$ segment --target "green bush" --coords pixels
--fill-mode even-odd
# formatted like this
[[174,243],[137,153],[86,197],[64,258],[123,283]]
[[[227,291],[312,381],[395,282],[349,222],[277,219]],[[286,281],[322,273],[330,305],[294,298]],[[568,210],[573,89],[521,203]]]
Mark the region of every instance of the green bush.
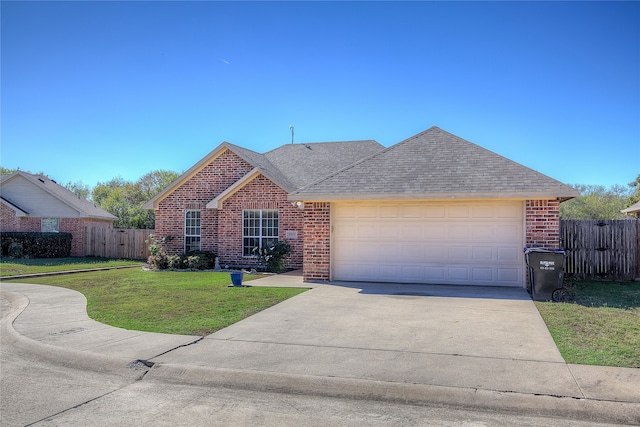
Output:
[[286,271],[284,263],[285,258],[291,253],[291,245],[286,241],[277,241],[275,243],[262,248],[257,247],[253,249],[254,253],[258,256],[259,262],[266,267],[267,271],[271,272],[280,273]]
[[167,242],[167,238],[156,240],[155,235],[151,235],[147,241],[151,255],[148,259],[148,263],[155,268],[160,270],[169,269],[175,270],[182,269],[191,269],[195,270],[214,269],[216,254],[209,251],[194,251],[181,255],[168,255],[162,245]]
[[182,255],[183,265],[186,266],[181,268],[197,269],[198,270],[213,269],[215,265],[215,259],[217,255],[215,253],[208,251],[192,251]]
[[71,246],[72,236],[70,233],[40,232],[3,232],[0,237],[0,241],[2,250],[2,256],[17,257],[40,258],[58,258],[69,257],[71,253]]

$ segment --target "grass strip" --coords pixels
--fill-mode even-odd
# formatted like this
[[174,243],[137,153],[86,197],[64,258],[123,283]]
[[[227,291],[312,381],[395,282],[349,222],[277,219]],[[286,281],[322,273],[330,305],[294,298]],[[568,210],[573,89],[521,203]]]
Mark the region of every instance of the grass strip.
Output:
[[572,283],[567,286],[568,294],[567,302],[562,303],[542,302],[535,303],[565,361],[576,364],[640,368],[640,283],[630,282],[585,281]]
[[86,257],[70,257],[66,258],[58,258],[18,259],[0,259],[0,277],[8,277],[21,275],[45,273],[98,268],[103,268],[141,264],[143,261],[135,260],[121,260],[104,258]]

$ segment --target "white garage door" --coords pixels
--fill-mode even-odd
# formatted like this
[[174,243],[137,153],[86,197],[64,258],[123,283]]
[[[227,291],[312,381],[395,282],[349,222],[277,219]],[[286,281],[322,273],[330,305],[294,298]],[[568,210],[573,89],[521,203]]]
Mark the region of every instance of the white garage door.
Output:
[[468,202],[390,203],[333,203],[332,208],[332,280],[506,286],[523,286],[525,274],[523,251],[523,202]]

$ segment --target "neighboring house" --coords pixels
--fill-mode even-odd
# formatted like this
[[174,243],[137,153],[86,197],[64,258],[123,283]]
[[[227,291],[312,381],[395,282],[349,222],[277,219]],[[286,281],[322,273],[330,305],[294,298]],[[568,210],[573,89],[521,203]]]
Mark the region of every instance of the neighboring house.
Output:
[[640,202],[638,202],[625,209],[621,210],[621,214],[622,213],[630,217],[634,217],[639,218],[640,216]]
[[156,234],[158,238],[171,237],[165,246],[170,253],[178,253],[194,249],[212,250],[218,254],[222,265],[254,265],[253,248],[277,239],[289,241],[294,249],[287,266],[294,268],[302,267],[305,280],[328,280],[525,286],[524,246],[559,248],[559,203],[579,194],[573,188],[435,127],[385,149],[374,141],[292,144],[261,154],[224,142],[144,206],[156,210]]
[[9,174],[3,174],[0,179],[0,210],[1,216],[0,231],[5,232],[13,231],[32,232],[67,232],[72,234],[71,256],[83,256],[84,232],[85,227],[96,227],[113,228],[113,222],[117,217],[98,207],[93,203],[82,198],[48,178],[20,171]]

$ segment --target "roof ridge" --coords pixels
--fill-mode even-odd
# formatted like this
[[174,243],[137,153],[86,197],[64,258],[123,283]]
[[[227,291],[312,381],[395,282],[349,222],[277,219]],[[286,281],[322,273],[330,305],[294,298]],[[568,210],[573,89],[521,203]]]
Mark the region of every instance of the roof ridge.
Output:
[[296,190],[293,194],[295,194],[305,189],[318,183],[328,179],[336,175],[352,168],[364,162],[381,155],[402,144],[406,143],[411,140],[423,135],[433,130],[442,130],[436,126],[433,126],[417,134],[407,138],[399,142],[361,159],[343,168],[321,178],[315,181]]

